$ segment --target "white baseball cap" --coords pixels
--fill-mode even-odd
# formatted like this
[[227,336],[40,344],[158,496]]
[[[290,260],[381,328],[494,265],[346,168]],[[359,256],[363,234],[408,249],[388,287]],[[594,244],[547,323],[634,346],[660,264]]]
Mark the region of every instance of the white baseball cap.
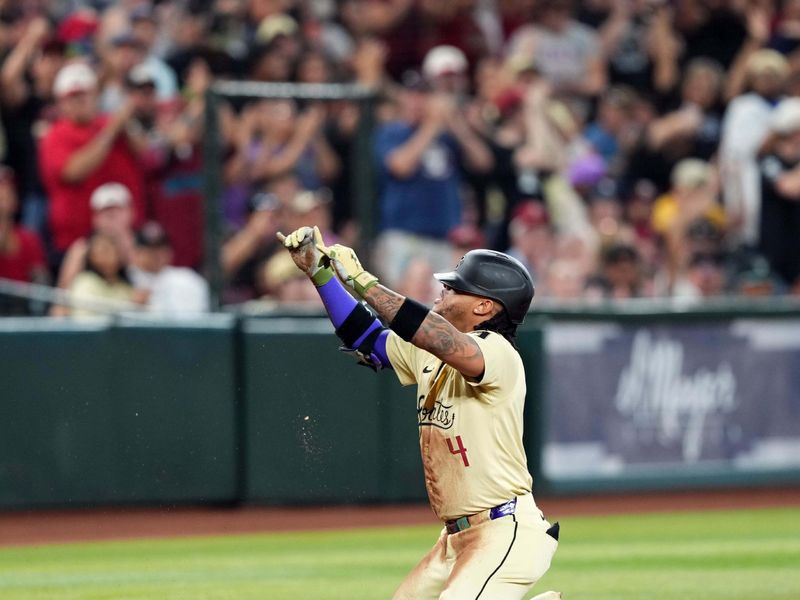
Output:
[[116,207],[129,206],[131,202],[131,194],[129,190],[125,185],[118,183],[107,183],[96,188],[91,197],[90,201],[90,205],[93,210],[98,211],[111,207]]
[[126,83],[132,87],[139,87],[147,85],[156,85],[156,74],[150,63],[139,63],[130,69],[126,77]]
[[792,134],[800,130],[800,98],[792,97],[783,100],[779,102],[773,111],[770,116],[771,123],[770,124],[772,130],[779,135],[787,135]]
[[706,161],[695,158],[686,158],[678,162],[673,169],[671,173],[671,182],[674,187],[679,188],[699,188],[709,183],[713,175],[713,168],[711,164]]
[[87,64],[80,62],[72,62],[61,68],[54,81],[53,90],[54,95],[59,98],[78,92],[83,92],[96,89],[97,85],[97,78],[95,74]]
[[466,57],[460,49],[454,46],[448,45],[441,45],[433,48],[427,53],[424,59],[422,68],[424,76],[428,79],[432,79],[449,74],[461,74],[465,72],[468,65]]

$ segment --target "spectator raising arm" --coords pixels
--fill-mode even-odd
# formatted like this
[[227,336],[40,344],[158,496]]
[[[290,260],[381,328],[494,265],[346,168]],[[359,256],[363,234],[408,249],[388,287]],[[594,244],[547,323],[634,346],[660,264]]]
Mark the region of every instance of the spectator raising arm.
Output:
[[253,178],[258,179],[269,179],[289,172],[295,169],[306,151],[310,148],[316,151],[315,160],[315,166],[319,177],[324,180],[334,177],[338,172],[339,166],[338,159],[323,138],[321,129],[325,119],[324,109],[319,105],[312,105],[301,115],[297,119],[294,131],[287,143],[276,153],[266,157],[253,168]]
[[422,122],[413,135],[403,144],[389,154],[385,160],[385,166],[392,175],[400,179],[410,178],[417,170],[424,153],[442,131],[452,106],[448,98],[441,96],[431,96],[425,108],[425,116]]
[[26,100],[29,91],[25,76],[26,71],[48,33],[50,28],[48,21],[43,17],[36,17],[29,24],[19,43],[15,45],[5,60],[0,73],[0,82],[2,86],[0,93],[3,103],[10,106],[18,106]]
[[459,111],[454,111],[449,114],[448,122],[449,130],[455,138],[463,152],[466,164],[471,170],[477,173],[486,173],[492,169],[494,165],[494,159],[489,149],[482,139],[472,128],[469,124],[465,114]]
[[320,134],[312,139],[311,146],[314,152],[316,162],[315,166],[317,174],[321,181],[328,182],[334,180],[339,173],[341,167],[340,162],[338,157],[326,139],[324,135]]
[[725,88],[725,100],[729,102],[744,92],[746,87],[748,74],[748,62],[753,53],[763,48],[770,38],[770,20],[772,16],[765,7],[754,4],[747,12],[747,30],[748,36],[742,45],[729,71]]
[[647,130],[647,137],[650,147],[657,151],[662,150],[670,143],[680,138],[692,137],[702,125],[703,115],[701,109],[694,105],[687,105],[682,108],[654,121]]
[[653,64],[653,88],[660,93],[667,93],[674,88],[680,78],[679,56],[681,52],[681,43],[677,38],[673,29],[673,9],[666,4],[657,9],[650,23],[647,35],[648,50]]
[[552,90],[550,85],[543,80],[529,85],[525,93],[524,105],[525,143],[514,152],[514,161],[517,169],[525,169],[547,171],[559,171],[566,166],[567,158],[565,143],[545,114]]
[[613,0],[611,11],[607,19],[603,23],[598,32],[601,46],[605,56],[610,57],[616,52],[631,21],[631,3],[627,0]]
[[73,154],[66,163],[61,173],[63,180],[72,183],[77,183],[82,181],[100,167],[108,156],[118,135],[122,132],[133,112],[133,107],[132,103],[126,103],[121,110],[114,114],[107,123],[90,142]]
[[271,240],[278,227],[274,214],[270,211],[255,212],[246,225],[223,245],[221,261],[224,274],[228,277],[232,277],[244,264],[254,256],[266,238]]

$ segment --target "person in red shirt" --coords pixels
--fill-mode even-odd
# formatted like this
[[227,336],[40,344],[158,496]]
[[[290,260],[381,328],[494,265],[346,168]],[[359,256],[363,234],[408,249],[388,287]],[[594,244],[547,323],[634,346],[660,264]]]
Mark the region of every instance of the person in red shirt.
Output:
[[52,239],[58,262],[72,242],[89,234],[92,226],[90,199],[92,192],[104,183],[117,182],[126,186],[131,192],[136,223],[142,223],[144,215],[144,185],[142,169],[137,153],[142,144],[134,133],[127,130],[134,105],[128,100],[115,115],[100,115],[97,106],[97,78],[89,66],[78,61],[67,65],[60,70],[54,83],[54,91],[60,115],[41,142],[39,151],[42,180],[49,197],[49,216]]
[[[0,166],[0,278],[26,282],[46,283],[48,279],[44,250],[40,239],[35,233],[15,224],[15,217],[18,207],[18,201],[13,171],[8,166]],[[27,310],[27,302],[0,296],[0,315],[15,314],[25,314]]]

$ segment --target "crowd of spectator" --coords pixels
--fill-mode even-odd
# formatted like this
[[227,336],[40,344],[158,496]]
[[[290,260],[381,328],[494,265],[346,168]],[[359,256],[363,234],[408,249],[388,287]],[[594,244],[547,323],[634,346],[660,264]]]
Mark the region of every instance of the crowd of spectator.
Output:
[[[275,232],[318,224],[326,238],[358,247],[384,282],[424,302],[438,294],[431,273],[450,268],[470,248],[487,247],[512,253],[531,270],[538,296],[560,301],[674,297],[690,301],[726,295],[765,296],[800,294],[800,96],[800,0],[0,0],[0,278],[55,285],[80,298],[102,298],[180,315],[208,311],[208,286],[201,276],[212,261],[219,261],[224,278],[223,302],[315,303],[317,295],[275,243]],[[205,93],[214,78],[307,83],[358,83],[376,91],[371,155],[354,153],[362,113],[356,102],[221,99],[218,131],[224,148],[221,208],[226,236],[219,257],[204,256],[202,140]],[[377,236],[367,240],[352,189],[357,168],[372,172]],[[28,305],[2,298],[0,312],[25,313]],[[51,314],[81,314],[85,309],[54,305]]]

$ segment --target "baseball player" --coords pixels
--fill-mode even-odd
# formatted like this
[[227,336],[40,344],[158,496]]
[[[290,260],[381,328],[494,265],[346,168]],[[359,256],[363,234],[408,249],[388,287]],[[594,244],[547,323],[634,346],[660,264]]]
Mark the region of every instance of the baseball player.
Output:
[[[432,310],[379,284],[375,276],[364,270],[352,249],[339,245],[326,247],[317,227],[303,227],[286,236],[278,234],[297,266],[312,279],[342,342],[368,367],[393,369],[402,385],[417,384],[417,416],[425,482],[431,507],[444,526],[437,543],[404,580],[393,596],[395,600],[521,599],[548,569],[558,544],[559,524],[551,526],[535,504],[522,439],[526,386],[522,361],[514,344],[516,329],[524,318],[535,292],[529,275],[520,262],[502,253],[489,250],[469,251],[452,272],[435,274],[444,287]],[[345,284],[377,312],[378,319],[346,290]],[[547,598],[561,596],[548,591]]]

